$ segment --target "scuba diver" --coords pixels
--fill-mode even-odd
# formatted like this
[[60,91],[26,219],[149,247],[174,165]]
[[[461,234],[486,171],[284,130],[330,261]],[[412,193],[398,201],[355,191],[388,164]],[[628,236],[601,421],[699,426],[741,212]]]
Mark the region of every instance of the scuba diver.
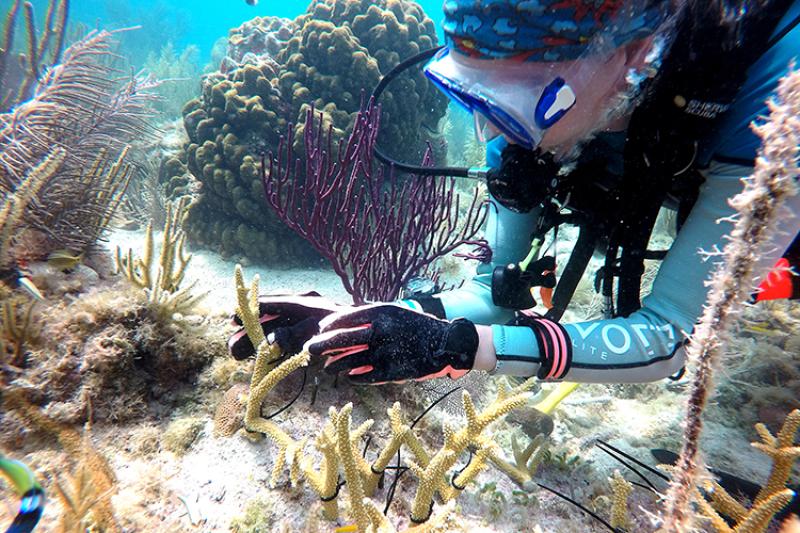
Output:
[[[289,353],[306,347],[312,355],[326,357],[325,368],[330,373],[345,373],[351,382],[372,384],[448,376],[454,379],[474,370],[559,381],[613,383],[645,382],[681,375],[685,360],[684,346],[703,308],[714,262],[697,251],[722,249],[733,212],[727,201],[742,190],[741,179],[750,175],[760,141],[749,124],[768,112],[766,102],[800,50],[800,0],[741,0],[734,6],[721,1],[615,0],[446,0],[444,6],[445,46],[430,53],[423,71],[443,93],[473,116],[477,139],[487,142],[487,169],[472,169],[460,175],[486,178],[492,202],[484,233],[493,252],[491,261],[480,265],[474,278],[459,289],[360,307],[337,306],[316,294],[261,297],[263,331]],[[763,281],[753,300],[798,296],[800,285],[790,269],[798,260],[797,221],[790,216],[760,260],[758,272],[765,274],[779,261],[775,271]],[[568,324],[559,321],[594,253],[605,253],[604,266],[595,274],[595,285],[604,297],[604,318]],[[542,254],[543,242],[556,240],[561,224],[577,225],[580,233],[570,257],[556,278],[555,258]],[[678,234],[668,251],[647,249],[657,214],[663,205],[677,211]],[[639,301],[644,259],[663,260],[649,295]],[[526,311],[535,305],[530,288],[554,289],[543,316]],[[228,344],[237,360],[253,355],[253,347],[240,331]],[[788,200],[791,214],[800,213],[800,196]]]

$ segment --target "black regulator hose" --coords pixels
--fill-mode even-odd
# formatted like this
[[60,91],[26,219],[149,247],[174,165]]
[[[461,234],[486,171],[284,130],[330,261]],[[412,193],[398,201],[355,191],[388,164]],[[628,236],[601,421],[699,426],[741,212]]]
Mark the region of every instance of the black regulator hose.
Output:
[[[475,179],[484,179],[488,169],[484,167],[426,167],[399,162],[387,155],[375,144],[374,153],[376,159],[400,171],[421,176],[446,176]],[[430,59],[445,46],[439,46],[421,52],[402,61],[388,72],[380,81],[374,89],[371,95],[371,101],[376,104],[380,96],[388,85],[392,81],[402,72],[414,65]]]

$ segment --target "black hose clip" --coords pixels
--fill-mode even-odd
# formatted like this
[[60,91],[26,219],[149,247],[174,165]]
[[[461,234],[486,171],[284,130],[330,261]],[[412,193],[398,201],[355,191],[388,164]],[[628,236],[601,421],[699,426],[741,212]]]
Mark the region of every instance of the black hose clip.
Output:
[[526,270],[522,270],[518,264],[512,263],[505,266],[496,266],[492,275],[492,299],[495,306],[517,310],[527,309],[535,306],[536,302],[531,292],[532,287],[554,288],[556,284],[555,269],[555,256],[545,256],[535,261],[531,262]]

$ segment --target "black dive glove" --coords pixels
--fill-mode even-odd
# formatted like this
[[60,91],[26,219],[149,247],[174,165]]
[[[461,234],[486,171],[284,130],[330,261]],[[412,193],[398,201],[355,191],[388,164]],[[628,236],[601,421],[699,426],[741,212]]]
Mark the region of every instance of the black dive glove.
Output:
[[[342,307],[322,297],[316,291],[300,295],[259,296],[259,312],[262,329],[270,342],[276,342],[283,352],[289,354],[298,353],[306,342],[319,331],[319,321]],[[235,359],[242,360],[254,355],[255,350],[245,331],[242,327],[228,339],[229,350]],[[236,325],[242,326],[241,319],[237,316],[232,319]]]
[[324,369],[331,374],[346,371],[351,382],[374,384],[445,377],[459,378],[472,369],[478,345],[478,333],[473,323],[465,319],[449,321],[392,304],[377,304],[353,308],[331,315],[322,321],[320,332],[305,345],[313,356],[327,356]]

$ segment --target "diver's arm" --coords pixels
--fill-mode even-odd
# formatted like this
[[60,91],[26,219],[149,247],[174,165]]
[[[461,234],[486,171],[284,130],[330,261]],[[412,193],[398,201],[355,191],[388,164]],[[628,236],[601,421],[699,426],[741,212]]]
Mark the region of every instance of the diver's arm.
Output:
[[[731,228],[728,218],[734,213],[727,200],[742,190],[741,178],[750,174],[751,168],[714,163],[706,174],[706,179],[696,203],[659,271],[650,295],[643,300],[643,308],[625,318],[592,321],[563,325],[563,329],[534,328],[519,326],[492,325],[492,346],[482,345],[479,349],[478,364],[485,368],[490,364],[492,347],[498,360],[496,371],[504,374],[531,375],[540,373],[543,347],[562,359],[571,359],[569,369],[557,378],[578,382],[620,383],[653,381],[674,374],[683,366],[685,357],[683,346],[696,321],[701,314],[707,293],[706,285],[715,264],[697,251],[721,249]],[[790,197],[787,214],[781,219],[786,225],[774,241],[759,257],[756,272],[766,272],[789,244],[796,233],[797,216],[800,212],[800,197]],[[559,344],[562,337],[569,342]]]
[[[492,251],[491,263],[479,265],[476,275],[465,283],[461,288],[440,293],[429,299],[404,300],[399,303],[415,310],[428,312],[442,318],[452,319],[459,318],[466,318],[477,324],[489,325],[508,322],[515,315],[513,310],[498,307],[493,304],[491,292],[492,273],[496,265],[505,265],[523,260],[530,250],[532,231],[538,216],[538,209],[522,215],[503,207],[496,201],[488,206],[489,211],[484,228],[484,235]],[[507,144],[500,138],[487,146],[487,165],[497,168],[500,163],[500,153]]]

